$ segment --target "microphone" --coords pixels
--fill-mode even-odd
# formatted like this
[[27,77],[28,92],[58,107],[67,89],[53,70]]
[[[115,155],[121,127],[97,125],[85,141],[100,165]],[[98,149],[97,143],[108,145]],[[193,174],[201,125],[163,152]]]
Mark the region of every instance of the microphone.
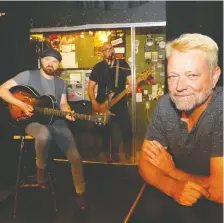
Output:
[[115,53],[113,52],[111,52],[110,57],[110,68],[114,67],[113,66],[113,59],[115,55]]

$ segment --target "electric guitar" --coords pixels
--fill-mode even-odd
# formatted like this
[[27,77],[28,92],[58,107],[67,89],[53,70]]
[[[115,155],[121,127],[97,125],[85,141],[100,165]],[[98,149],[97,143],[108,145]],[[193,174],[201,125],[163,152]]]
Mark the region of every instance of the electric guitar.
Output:
[[44,125],[49,125],[53,123],[57,117],[66,117],[66,115],[72,115],[75,119],[86,120],[96,123],[98,125],[103,125],[107,124],[109,117],[108,115],[96,114],[98,115],[89,115],[67,112],[56,109],[57,107],[57,102],[54,96],[50,95],[44,95],[40,96],[40,95],[36,90],[29,86],[18,85],[11,88],[10,91],[14,97],[32,106],[34,109],[33,115],[30,117],[25,114],[20,107],[12,104],[6,103],[10,115],[10,119],[9,121],[12,125],[24,127],[32,122],[37,122]]
[[[108,99],[103,102],[104,103],[100,103],[100,112],[104,114],[107,114],[112,107],[119,101],[128,93],[128,89],[127,88],[125,89],[113,98],[114,94],[115,94],[114,92],[110,93],[109,97],[110,99],[110,103],[109,105]],[[147,70],[138,75],[137,79],[136,80],[136,85],[137,85],[148,78],[149,75],[152,75],[152,71],[147,69]]]

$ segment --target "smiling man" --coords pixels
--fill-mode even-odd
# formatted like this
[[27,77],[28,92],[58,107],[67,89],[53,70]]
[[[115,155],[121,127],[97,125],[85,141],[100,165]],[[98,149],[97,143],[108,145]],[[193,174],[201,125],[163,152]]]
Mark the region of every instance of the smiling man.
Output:
[[161,97],[157,105],[151,118],[142,148],[139,166],[140,174],[147,184],[149,185],[146,190],[139,205],[139,211],[143,211],[144,218],[141,222],[177,222],[195,223],[202,222],[220,222],[216,219],[222,220],[222,212],[223,194],[223,93],[222,87],[216,87],[221,71],[217,64],[218,58],[218,46],[210,37],[199,34],[185,34],[166,44],[168,89],[169,93]]

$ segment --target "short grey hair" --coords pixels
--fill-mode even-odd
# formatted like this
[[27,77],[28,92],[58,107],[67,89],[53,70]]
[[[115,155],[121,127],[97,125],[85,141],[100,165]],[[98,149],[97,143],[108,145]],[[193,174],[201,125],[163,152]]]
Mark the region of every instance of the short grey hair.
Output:
[[169,58],[172,54],[172,50],[176,50],[180,52],[186,52],[190,50],[200,50],[205,53],[208,60],[210,70],[213,71],[218,64],[218,51],[219,49],[216,42],[211,38],[205,35],[200,34],[196,33],[189,33],[181,35],[179,38],[177,38],[171,41],[166,44],[166,57]]

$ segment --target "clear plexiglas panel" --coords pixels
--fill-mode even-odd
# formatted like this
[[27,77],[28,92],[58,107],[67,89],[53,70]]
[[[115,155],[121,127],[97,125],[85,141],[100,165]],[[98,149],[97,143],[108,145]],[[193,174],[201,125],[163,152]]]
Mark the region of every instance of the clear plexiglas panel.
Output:
[[[72,109],[80,114],[91,115],[94,121],[77,120],[73,123],[69,123],[69,127],[72,132],[82,159],[85,162],[93,162],[119,164],[138,164],[139,156],[142,144],[150,117],[159,97],[164,93],[164,70],[165,53],[164,48],[166,39],[165,36],[165,27],[156,27],[108,28],[63,32],[31,33],[30,40],[32,58],[30,67],[34,69],[40,68],[40,55],[43,50],[47,48],[52,47],[60,51],[63,59],[56,74],[66,81],[68,88],[68,101]],[[134,95],[130,94],[118,94],[122,97],[112,105],[115,107],[119,100],[125,99],[125,104],[127,104],[127,111],[122,113],[125,109],[121,106],[116,111],[121,114],[111,118],[108,122],[106,126],[98,126],[104,116],[94,113],[88,95],[88,89],[89,77],[94,66],[104,59],[101,50],[103,42],[111,42],[115,50],[116,60],[121,59],[127,62],[129,68],[125,70],[132,73],[132,80],[136,86],[133,91]],[[54,149],[54,157],[59,160],[66,161],[65,155],[61,153],[59,148]],[[95,93],[96,95],[98,86],[95,87]],[[119,67],[125,66],[120,62]],[[130,126],[128,123],[128,116],[130,121]]]
[[136,114],[135,119],[136,126],[135,133],[135,163],[138,164],[139,159],[142,145],[147,129],[150,118],[159,98],[164,94],[165,86],[165,45],[166,41],[165,28],[164,26],[160,26],[156,27],[143,27],[135,29],[135,53],[136,75],[136,86],[135,109]]
[[[131,52],[131,35],[130,28],[113,28],[107,29],[103,29],[86,30],[70,32],[62,32],[35,34],[30,35],[31,43],[36,51],[36,56],[38,69],[40,65],[38,58],[44,49],[51,47],[61,52],[62,60],[57,75],[66,81],[68,88],[68,100],[70,105],[77,113],[90,115],[95,121],[76,120],[73,125],[70,122],[69,127],[73,134],[79,151],[84,161],[91,162],[124,163],[133,163],[132,150],[133,150],[132,141],[132,134],[131,118],[128,119],[131,111],[129,100],[132,99],[125,94],[119,94],[120,98],[117,102],[113,103],[113,107],[111,109],[112,113],[114,108],[118,114],[110,119],[106,125],[99,125],[99,121],[108,117],[97,113],[93,112],[91,103],[88,96],[88,89],[89,77],[94,66],[103,60],[102,45],[106,42],[111,42],[115,51],[116,61],[125,61],[126,65],[122,62],[116,63],[106,71],[106,67],[101,70],[100,78],[104,78],[105,75],[115,75],[117,65],[122,69],[118,69],[118,80],[120,76],[126,77],[127,73],[131,74],[131,68],[129,67]],[[115,87],[111,83],[107,83],[107,87],[108,91],[105,100],[109,99],[109,91]],[[55,152],[55,156],[60,159],[65,158],[58,148]],[[116,106],[122,101],[125,106]],[[126,85],[124,77],[123,86],[125,90]],[[97,94],[98,85],[95,89],[95,94]],[[109,100],[111,106],[113,100]],[[126,113],[122,111],[126,109]],[[126,156],[128,153],[129,157]],[[130,124],[128,125],[128,120]]]

